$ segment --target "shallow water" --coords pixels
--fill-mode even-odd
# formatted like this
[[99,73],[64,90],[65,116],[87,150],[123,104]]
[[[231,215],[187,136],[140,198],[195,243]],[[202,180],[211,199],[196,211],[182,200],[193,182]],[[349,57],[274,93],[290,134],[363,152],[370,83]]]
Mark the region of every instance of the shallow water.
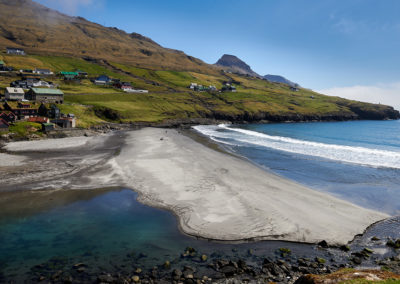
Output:
[[133,271],[132,257],[141,260],[136,264],[145,269],[162,264],[167,260],[177,265],[180,263],[180,254],[184,252],[186,247],[194,247],[200,252],[208,255],[215,254],[222,256],[248,258],[249,249],[254,250],[254,255],[273,258],[279,256],[277,250],[281,247],[291,248],[293,256],[305,256],[323,255],[324,252],[317,251],[313,245],[299,244],[283,242],[266,242],[235,244],[218,243],[200,240],[184,235],[179,231],[175,216],[169,212],[146,206],[136,201],[137,195],[134,191],[127,189],[120,190],[99,190],[13,193],[12,201],[2,205],[0,209],[0,268],[6,279],[29,279],[31,269],[36,265],[44,263],[50,260],[57,263],[57,269],[71,268],[73,264],[84,262],[95,271]]
[[317,190],[323,191],[362,206],[395,215],[400,213],[400,121],[352,121],[348,122],[328,122],[281,124],[261,124],[239,125],[200,126],[194,127],[197,131],[224,145],[233,151],[248,158],[252,161],[280,175],[291,179]]

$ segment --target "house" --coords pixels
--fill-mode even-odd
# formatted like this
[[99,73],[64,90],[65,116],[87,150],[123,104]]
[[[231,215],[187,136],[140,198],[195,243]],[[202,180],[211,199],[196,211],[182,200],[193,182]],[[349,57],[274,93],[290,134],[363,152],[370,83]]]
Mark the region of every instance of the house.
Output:
[[28,89],[35,86],[33,85],[36,84],[39,82],[39,79],[35,78],[27,78],[24,80],[19,80],[11,82],[10,85],[12,87],[27,89]]
[[197,89],[198,85],[197,83],[191,83],[191,85],[189,87],[190,89],[195,90]]
[[6,48],[7,54],[20,55],[26,55],[25,51],[23,49],[19,48],[8,47]]
[[148,90],[134,89],[124,89],[125,92],[130,93],[146,93],[150,92]]
[[54,73],[51,70],[47,69],[35,68],[35,70],[33,70],[34,75],[35,74],[46,75],[51,75]]
[[54,124],[52,123],[42,123],[42,131],[45,132],[51,131],[54,130]]
[[33,116],[37,116],[38,112],[38,109],[30,107],[32,106],[28,104],[17,103],[19,104],[17,105],[16,106],[15,102],[7,102],[3,105],[4,107],[4,109],[13,113],[19,119],[23,119],[28,118]]
[[31,105],[28,103],[23,103],[19,102],[18,105],[19,108],[23,108],[28,109],[26,108],[31,108]]
[[33,83],[33,87],[42,87],[53,88],[54,86],[52,82],[48,82],[40,80],[38,81],[34,81]]
[[53,118],[57,119],[61,117],[61,112],[59,108],[54,104],[53,104],[48,111],[48,116],[51,118]]
[[62,71],[58,74],[62,76],[64,80],[76,80],[79,76],[80,75],[76,72],[74,72]]
[[17,118],[15,114],[10,111],[6,111],[8,112],[4,112],[0,113],[0,118],[4,120],[9,123],[14,122],[15,122]]
[[5,65],[4,61],[0,60],[0,67],[3,67]]
[[295,91],[296,92],[300,90],[296,87],[291,86],[290,89],[291,91]]
[[133,89],[132,85],[130,84],[132,83],[126,82],[115,82],[113,86],[120,89],[124,90],[129,89]]
[[237,91],[235,86],[232,85],[228,83],[226,83],[222,88],[221,90],[224,91],[236,92]]
[[65,128],[75,128],[76,126],[76,119],[74,115],[69,114],[67,117],[63,117],[56,119],[52,119],[51,122],[60,127]]
[[7,72],[9,72],[14,70],[14,68],[10,66],[0,65],[0,71]]
[[44,123],[49,123],[50,119],[49,121],[49,118],[45,117],[31,117],[26,121],[31,122],[43,124]]
[[9,127],[9,123],[3,119],[1,117],[0,120],[0,131],[8,131]]
[[77,75],[80,77],[87,77],[88,75],[88,73],[84,71],[77,69],[79,70],[74,71],[79,74]]
[[33,101],[46,102],[59,103],[63,103],[64,99],[64,94],[61,90],[57,89],[34,88],[31,88],[26,94],[26,99]]
[[8,100],[16,100],[20,101],[24,99],[25,93],[23,89],[21,88],[19,88],[7,87],[5,91],[5,99]]
[[94,84],[99,85],[104,85],[108,84],[112,81],[111,78],[106,75],[102,75],[98,77],[94,80]]

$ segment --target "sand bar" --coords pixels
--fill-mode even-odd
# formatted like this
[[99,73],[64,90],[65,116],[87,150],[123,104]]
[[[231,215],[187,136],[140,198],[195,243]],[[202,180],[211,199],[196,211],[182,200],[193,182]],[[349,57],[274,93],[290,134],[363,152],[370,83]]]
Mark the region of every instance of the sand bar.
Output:
[[237,240],[250,238],[313,242],[325,240],[331,243],[345,243],[353,239],[355,235],[363,232],[371,224],[388,216],[375,211],[365,209],[323,193],[310,189],[266,171],[242,159],[213,150],[173,130],[166,130],[148,128],[139,131],[131,132],[126,140],[126,146],[122,149],[121,154],[112,161],[114,167],[124,179],[126,184],[142,193],[142,201],[151,205],[166,207],[173,211],[179,216],[182,229],[189,234],[208,238],[224,240]]
[[[88,143],[78,139],[73,140],[63,152],[57,152],[49,159],[47,153],[39,153],[30,162],[35,164],[28,169],[33,171],[26,182],[28,188],[64,189],[97,188],[116,186],[131,188],[139,192],[139,200],[149,205],[165,208],[173,212],[178,216],[181,229],[188,234],[212,239],[225,240],[263,239],[314,242],[325,240],[332,244],[343,244],[353,239],[356,234],[360,234],[371,224],[388,217],[388,215],[359,207],[348,202],[308,188],[264,170],[243,159],[210,148],[174,130],[168,129],[146,128],[141,130],[127,132],[113,136],[100,136]],[[50,140],[46,142],[28,142],[24,144],[9,144],[7,149],[35,149],[46,150],[45,145],[67,145],[59,141]],[[1,178],[7,182],[9,189],[15,182],[21,189],[25,185],[21,181],[26,175],[20,175],[17,180],[13,175],[5,173]]]
[[89,137],[82,136],[78,137],[73,137],[54,139],[43,140],[31,141],[26,141],[12,142],[7,144],[3,149],[14,152],[35,151],[39,151],[56,150],[68,148],[73,147],[77,147],[82,146],[86,144],[95,139],[95,137]]

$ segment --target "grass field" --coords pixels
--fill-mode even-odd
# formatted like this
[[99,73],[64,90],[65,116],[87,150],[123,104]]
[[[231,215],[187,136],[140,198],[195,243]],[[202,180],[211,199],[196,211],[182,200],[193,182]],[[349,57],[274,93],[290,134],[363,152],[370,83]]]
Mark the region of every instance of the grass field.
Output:
[[[77,117],[77,125],[84,128],[109,121],[122,122],[160,122],[167,119],[178,119],[208,117],[229,117],[233,119],[247,115],[255,117],[260,114],[266,113],[272,115],[317,115],[354,114],[353,109],[360,109],[367,111],[383,110],[385,106],[365,104],[334,97],[325,96],[302,88],[298,91],[292,91],[288,85],[270,82],[255,78],[224,73],[216,74],[167,70],[153,70],[115,62],[103,64],[86,61],[80,58],[57,56],[41,56],[37,55],[19,56],[13,56],[0,54],[7,65],[13,66],[18,69],[50,68],[53,72],[82,70],[87,72],[91,78],[102,74],[132,83],[135,87],[149,90],[149,94],[129,94],[111,87],[97,86],[87,79],[83,80],[79,83],[66,82],[55,76],[46,79],[55,82],[65,94],[65,104],[61,106],[62,113],[74,113]],[[226,81],[232,82],[237,88],[237,93],[227,92],[193,92],[187,88],[192,82],[207,86],[214,85],[220,89]],[[0,88],[4,88],[20,77],[1,75],[0,80]]]
[[40,132],[41,128],[41,124],[37,123],[28,122],[22,121],[24,122],[18,122],[11,125],[10,124],[9,132],[15,133],[16,135],[16,137],[21,137],[19,138],[25,137],[30,134],[36,134],[40,136],[43,134]]

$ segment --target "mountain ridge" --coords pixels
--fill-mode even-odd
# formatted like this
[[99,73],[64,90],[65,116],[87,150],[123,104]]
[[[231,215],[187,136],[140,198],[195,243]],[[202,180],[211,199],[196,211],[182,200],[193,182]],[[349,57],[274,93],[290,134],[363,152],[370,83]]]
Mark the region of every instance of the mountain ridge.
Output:
[[247,75],[255,77],[261,77],[260,75],[253,71],[249,65],[237,57],[238,56],[228,54],[224,54],[214,65],[218,67],[222,67],[224,71],[243,75]]
[[280,75],[274,75],[268,74],[264,76],[263,77],[263,78],[271,82],[282,83],[286,84],[293,87],[296,87],[300,84],[295,83]]
[[163,47],[149,38],[137,33],[129,33],[114,27],[104,27],[99,24],[91,22],[81,17],[72,17],[46,7],[31,0],[0,0],[0,18],[8,20],[0,22],[0,48],[11,47],[19,47],[36,54],[81,57],[88,56],[98,59],[103,59],[122,63],[126,62],[130,64],[149,68],[199,71],[217,74],[217,69],[199,59],[187,55],[181,51]]
[[[27,56],[7,55],[0,49],[0,59],[10,66],[20,69],[49,68],[56,74],[61,71],[75,70],[80,69],[88,72],[89,78],[77,83],[66,82],[57,76],[51,78],[65,94],[65,103],[61,107],[65,113],[80,114],[81,125],[90,126],[101,121],[132,123],[160,123],[166,121],[199,121],[203,119],[221,120],[230,122],[285,121],[345,120],[356,119],[396,119],[400,117],[399,112],[388,106],[364,103],[323,95],[301,87],[294,93],[289,85],[269,82],[253,71],[250,66],[235,56],[226,54],[221,63],[228,66],[210,65],[181,51],[162,47],[151,39],[136,33],[129,33],[114,27],[104,27],[80,17],[71,17],[47,8],[30,0],[0,0],[0,17],[8,20],[0,22],[0,47],[14,46],[23,48],[28,52]],[[108,86],[96,86],[89,80],[104,73],[112,78],[131,83],[137,88],[149,90],[149,95],[127,95],[121,90]],[[215,86],[218,91],[196,91],[188,88],[193,82],[205,86]],[[13,81],[19,78],[15,72],[1,78],[0,87],[5,88]],[[227,91],[224,87],[226,83],[234,84],[236,92]]]

